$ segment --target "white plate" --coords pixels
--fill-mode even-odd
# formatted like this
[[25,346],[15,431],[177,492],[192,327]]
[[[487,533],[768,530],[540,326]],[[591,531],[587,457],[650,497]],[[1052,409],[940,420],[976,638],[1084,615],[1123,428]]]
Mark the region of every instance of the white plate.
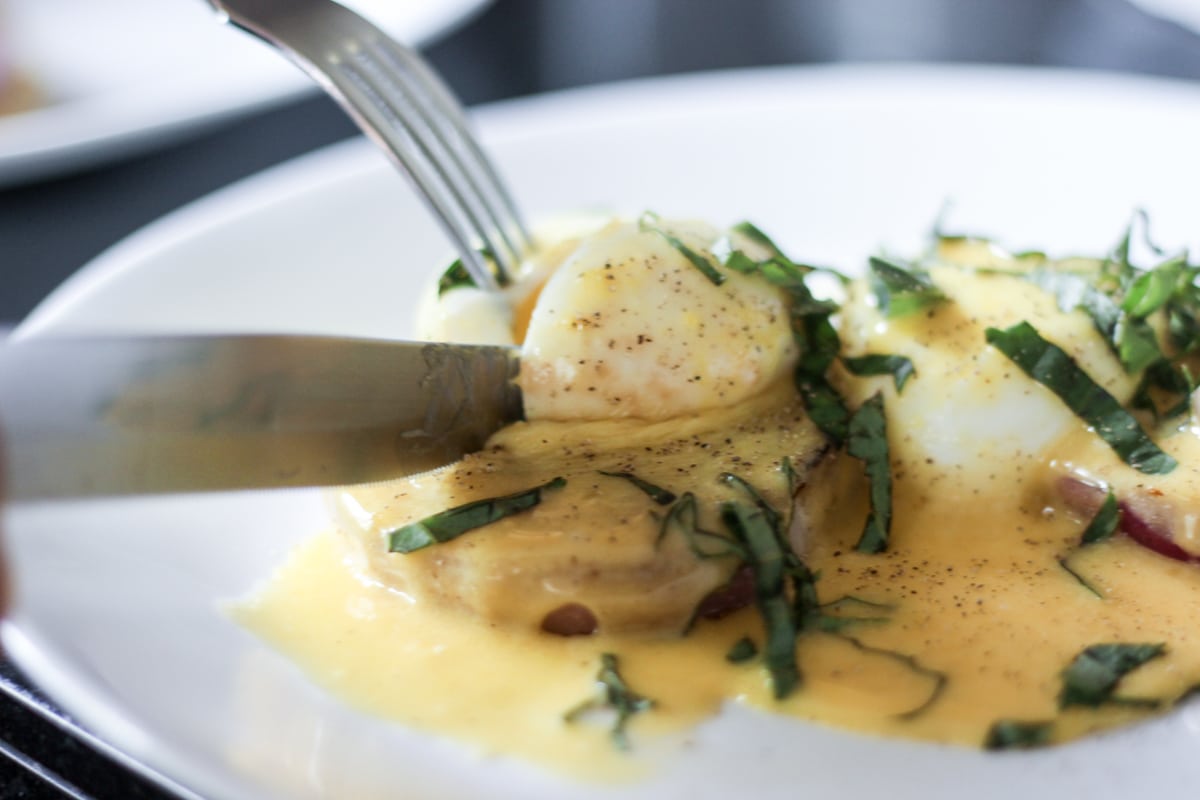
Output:
[[1200,6],[1192,0],[1129,0],[1133,5],[1150,14],[1171,21],[1195,32],[1200,32]]
[[[1190,796],[1200,782],[1200,711],[1195,704],[1152,722],[1093,740],[1043,752],[1001,755],[869,738],[737,710],[701,728],[692,748],[640,784],[618,788],[575,785],[507,760],[473,760],[454,746],[348,709],[307,682],[297,669],[224,618],[219,605],[261,582],[295,544],[327,523],[317,492],[294,491],[25,506],[10,509],[6,520],[18,578],[18,609],[2,638],[21,666],[85,724],[128,754],[209,798],[583,798],[738,797],[947,798]],[[588,90],[490,107],[478,113],[484,136],[531,214],[599,206],[758,222],[801,258],[852,268],[881,243],[903,246],[920,238],[948,197],[956,202],[952,225],[998,233],[1013,244],[1097,252],[1111,246],[1136,205],[1150,209],[1159,240],[1194,246],[1200,92],[1184,84],[1062,72],[868,67],[787,69],[708,75]],[[446,259],[447,246],[405,186],[374,152],[354,142],[285,166],[170,216],[97,260],[43,305],[24,330],[275,330],[395,335],[407,333],[415,286]]]
[[[139,151],[179,136],[188,129],[284,101],[315,86],[284,58],[249,36],[221,23],[203,0],[3,0],[3,33],[17,67],[31,76],[47,96],[48,104],[24,113],[0,116],[0,188]],[[347,0],[351,6],[406,43],[423,44],[477,12],[489,0]]]

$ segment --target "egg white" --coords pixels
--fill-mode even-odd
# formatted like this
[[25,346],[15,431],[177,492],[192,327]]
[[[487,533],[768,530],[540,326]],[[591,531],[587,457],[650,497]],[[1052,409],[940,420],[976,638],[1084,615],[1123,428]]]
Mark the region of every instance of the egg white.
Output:
[[[541,248],[540,255],[522,268],[515,285],[496,295],[473,289],[455,289],[426,304],[419,319],[423,338],[522,345],[522,367],[520,379],[528,419],[573,420],[628,418],[658,420],[732,405],[757,395],[789,373],[797,357],[785,293],[762,279],[723,269],[711,255],[711,247],[726,234],[752,258],[767,256],[754,242],[703,223],[662,221],[652,230],[631,221],[614,220],[581,235],[559,237]],[[664,231],[708,259],[725,279],[718,286],[665,237]],[[521,337],[518,309],[533,301],[527,329]]]
[[1052,295],[1015,275],[977,273],[973,269],[944,266],[930,269],[932,280],[949,299],[919,314],[888,320],[877,307],[865,281],[856,284],[842,308],[841,332],[845,354],[883,353],[904,355],[912,360],[916,373],[899,393],[888,378],[847,378],[845,385],[853,406],[877,390],[885,392],[892,450],[897,464],[918,463],[936,465],[943,477],[978,487],[991,483],[998,470],[1048,457],[1046,451],[1073,431],[1085,427],[1077,415],[1050,390],[1027,375],[1004,354],[986,343],[986,328],[1004,328],[1028,320],[1044,337],[1066,351],[1093,379],[1124,405],[1134,393],[1137,378],[1126,373],[1107,343],[1083,311],[1062,312]]

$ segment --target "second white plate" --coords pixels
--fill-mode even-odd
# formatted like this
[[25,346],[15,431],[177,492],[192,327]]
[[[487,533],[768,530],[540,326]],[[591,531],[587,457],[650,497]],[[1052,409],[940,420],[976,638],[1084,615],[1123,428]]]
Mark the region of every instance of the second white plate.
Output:
[[[28,75],[45,95],[45,104],[23,113],[0,116],[0,188],[143,150],[181,135],[186,130],[283,101],[315,86],[284,58],[247,35],[221,24],[204,0],[5,0],[1,27],[16,67]],[[489,0],[346,0],[350,5],[407,44],[422,45],[482,8]]]

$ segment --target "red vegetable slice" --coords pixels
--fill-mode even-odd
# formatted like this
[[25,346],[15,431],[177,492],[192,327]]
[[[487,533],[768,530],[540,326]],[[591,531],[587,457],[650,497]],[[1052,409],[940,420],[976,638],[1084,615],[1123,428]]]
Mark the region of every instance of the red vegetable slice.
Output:
[[[1118,504],[1120,511],[1120,530],[1140,545],[1171,559],[1193,563],[1200,563],[1200,557],[1190,553],[1175,543],[1169,529],[1149,519],[1128,501],[1119,499]],[[1072,509],[1084,514],[1094,514],[1099,508],[1105,497],[1105,489],[1076,478],[1064,477],[1058,481],[1059,494]]]
[[1173,541],[1170,532],[1152,524],[1141,516],[1127,502],[1119,501],[1118,505],[1121,511],[1120,530],[1144,547],[1172,559],[1188,562],[1200,562],[1199,558],[1186,551]]

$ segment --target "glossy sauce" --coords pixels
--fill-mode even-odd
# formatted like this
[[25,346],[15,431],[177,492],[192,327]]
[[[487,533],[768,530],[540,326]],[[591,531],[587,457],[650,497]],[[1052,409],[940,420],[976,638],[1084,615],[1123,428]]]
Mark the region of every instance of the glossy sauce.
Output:
[[[1146,708],[1119,705],[1059,710],[1060,673],[1080,651],[1099,642],[1164,643],[1168,653],[1125,676],[1116,694],[1171,703],[1200,681],[1200,637],[1193,636],[1200,599],[1200,566],[1166,559],[1121,536],[1081,548],[1083,521],[1065,508],[1053,491],[1057,477],[1084,464],[1119,473],[1123,468],[1083,425],[995,351],[980,344],[983,327],[1028,319],[1070,351],[1118,396],[1131,390],[1122,374],[1104,371],[1101,347],[1086,320],[1058,313],[1038,290],[1012,278],[969,279],[946,271],[934,277],[954,299],[918,321],[887,322],[865,303],[850,310],[842,334],[850,352],[909,353],[918,374],[899,395],[887,378],[843,379],[847,393],[858,400],[882,390],[889,404],[895,515],[888,552],[871,556],[853,550],[867,510],[858,461],[813,458],[804,529],[794,531],[797,548],[818,577],[817,590],[829,616],[861,618],[830,632],[806,631],[796,644],[804,685],[786,700],[776,701],[760,661],[731,665],[724,656],[743,635],[763,643],[762,625],[753,606],[716,621],[699,620],[687,635],[635,630],[567,638],[539,632],[538,586],[460,604],[413,580],[450,556],[433,547],[381,583],[370,543],[390,526],[477,496],[496,495],[564,472],[577,478],[620,446],[594,447],[582,458],[579,442],[618,442],[648,451],[655,436],[669,441],[673,426],[606,428],[535,424],[500,434],[491,472],[443,475],[356,490],[339,497],[343,532],[322,534],[293,556],[261,593],[238,608],[238,619],[303,666],[315,680],[358,707],[490,753],[516,756],[588,778],[634,776],[727,702],[863,732],[980,747],[996,720],[1053,721],[1054,742],[1146,717]],[[481,562],[519,571],[520,558],[539,558],[545,532],[562,529],[553,504],[569,505],[572,530],[595,532],[569,542],[573,559],[601,564],[647,545],[658,534],[651,501],[626,485],[590,482],[582,489],[592,501],[566,495],[545,501],[545,518],[511,519],[441,546],[493,548]],[[810,432],[772,445],[796,402],[783,387],[749,405],[690,419],[697,435],[729,432],[719,463],[698,459],[632,462],[642,476],[676,490],[704,490],[708,512],[724,495],[711,489],[714,474],[734,463],[780,507],[787,503],[777,478],[779,458],[813,452]],[[567,723],[563,714],[596,695],[595,676],[605,652],[616,654],[628,685],[657,704],[630,721],[631,753],[614,748],[606,723]],[[1197,480],[1190,466],[1173,477],[1137,479],[1187,498]],[[1196,434],[1185,432],[1162,443],[1185,463],[1196,447]]]

